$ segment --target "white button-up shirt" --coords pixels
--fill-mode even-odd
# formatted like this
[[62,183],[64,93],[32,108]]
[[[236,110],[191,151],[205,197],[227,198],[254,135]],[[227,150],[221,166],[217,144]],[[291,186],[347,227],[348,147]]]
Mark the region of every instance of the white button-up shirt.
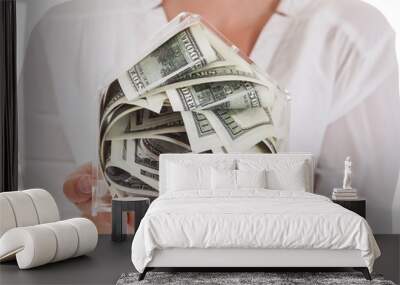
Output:
[[[254,62],[265,70],[292,94],[289,152],[312,152],[318,160],[315,192],[330,196],[333,187],[340,187],[343,173],[343,161],[349,154],[353,161],[354,187],[358,188],[360,195],[367,198],[368,220],[375,232],[382,233],[400,232],[400,187],[396,187],[398,179],[400,160],[400,106],[398,74],[394,45],[394,33],[384,18],[377,10],[357,0],[281,0],[279,7],[262,31],[250,55]],[[59,179],[74,167],[87,161],[96,160],[98,91],[134,63],[149,38],[168,22],[160,1],[138,0],[75,0],[59,5],[48,12],[32,32],[26,53],[22,85],[24,117],[23,133],[24,155],[24,186],[61,187],[62,183]]]

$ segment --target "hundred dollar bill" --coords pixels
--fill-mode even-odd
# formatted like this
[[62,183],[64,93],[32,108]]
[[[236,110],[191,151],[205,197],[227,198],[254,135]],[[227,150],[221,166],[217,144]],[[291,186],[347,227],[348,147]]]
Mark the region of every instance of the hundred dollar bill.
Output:
[[141,109],[140,107],[134,107],[127,105],[121,105],[113,110],[104,118],[102,118],[101,123],[99,129],[99,157],[101,169],[105,170],[104,169],[105,163],[109,158],[111,154],[111,149],[110,144],[106,141],[106,137],[110,131],[118,132],[122,132],[126,127],[128,116],[131,113]]
[[154,197],[158,197],[158,188],[152,187],[138,177],[134,176],[130,173],[119,167],[111,164],[106,166],[105,175],[104,173],[105,178],[110,185],[112,187],[116,189],[121,190],[126,193],[143,196]]
[[154,89],[148,93],[149,95],[154,94],[161,93],[169,90],[192,86],[206,83],[226,81],[246,81],[255,83],[263,85],[265,83],[254,73],[240,70],[237,66],[229,65],[229,63],[225,63],[228,65],[216,66],[218,67],[208,68],[202,69],[187,73],[180,74],[166,82],[159,87]]
[[[100,126],[100,133],[99,135],[101,140],[105,137],[114,126],[116,124],[117,124],[122,118],[125,122],[129,116],[129,114],[139,110],[143,108],[136,106],[124,105],[120,105],[107,114],[108,115],[101,119]],[[120,122],[118,129],[122,127]],[[126,126],[126,122],[124,125]]]
[[180,113],[173,113],[171,107],[164,107],[160,110],[160,114],[142,108],[138,106],[120,105],[107,114],[107,115],[102,121],[100,127],[100,140],[108,139],[116,136],[138,131],[161,129],[168,127],[183,127],[183,122]]
[[137,106],[121,105],[113,110],[102,120],[102,124],[100,126],[100,135],[99,144],[100,162],[104,163],[106,142],[114,138],[117,139],[150,137],[150,136],[168,133],[184,132],[183,121],[180,113],[173,113],[171,107],[163,107],[160,114],[151,111]]
[[157,181],[154,179],[159,172],[152,171],[153,176],[151,177],[139,174],[148,172],[134,162],[135,153],[136,149],[135,148],[136,144],[134,140],[124,140],[122,141],[111,141],[111,156],[106,165],[105,170],[105,177],[107,181],[117,189],[121,189],[126,192],[134,194],[140,192],[141,194],[145,193],[150,196],[157,196]]
[[156,113],[159,113],[167,98],[166,94],[162,92],[148,96],[145,98],[141,98],[130,102],[123,92],[118,80],[114,80],[108,87],[105,91],[102,96],[102,100],[100,106],[100,119],[102,120],[108,116],[108,114],[116,108],[122,105],[129,105],[142,107],[152,111]]
[[148,130],[158,128],[163,128],[177,126],[183,126],[182,118],[180,113],[174,112],[170,106],[163,106],[159,114],[151,111],[147,109],[142,109],[130,114],[130,120],[129,131],[131,132],[135,131]]
[[277,153],[273,150],[271,150],[271,148],[262,141],[262,142],[259,143],[255,145],[248,150],[249,153]]
[[185,132],[185,130],[184,126],[179,126],[181,127],[170,127],[163,129],[157,129],[134,132],[125,132],[121,134],[117,133],[111,132],[105,138],[105,140],[120,140],[131,139],[150,138],[154,138],[160,135],[175,133]]
[[[100,126],[100,144],[99,149],[101,154],[103,153],[104,143],[113,138],[121,139],[126,138],[139,138],[171,132],[184,132],[183,122],[180,113],[172,112],[172,107],[165,106],[160,110],[160,114],[151,111],[137,106],[132,106],[123,104],[115,108],[104,117]],[[100,161],[104,163],[104,155],[100,155]],[[135,133],[134,135],[129,135]]]
[[286,144],[287,137],[289,132],[290,120],[290,96],[286,95],[277,96],[273,105],[270,109],[271,111],[271,116],[274,122],[275,134],[276,139],[277,137],[277,149],[284,151]]
[[274,135],[274,129],[272,119],[267,109],[261,108],[252,108],[254,109],[232,110],[224,110],[222,109],[197,111],[204,114],[218,135],[228,152],[245,151],[249,149],[261,141],[266,137]]
[[140,193],[150,196],[157,196],[158,182],[159,155],[162,153],[175,152],[183,153],[190,150],[189,146],[182,147],[180,141],[169,138],[167,140],[161,137],[158,139],[120,140],[111,142],[111,157],[106,164],[105,176],[114,187],[118,189],[122,189],[126,192],[134,194]]
[[99,135],[100,143],[108,133],[113,129],[114,125],[118,125],[117,129],[121,129],[122,125],[121,123],[117,124],[120,120],[122,120],[126,121],[129,116],[129,114],[139,110],[143,108],[140,107],[123,104],[118,106],[111,111],[105,116],[101,119],[99,127]]
[[149,44],[146,52],[135,65],[110,84],[101,94],[100,115],[99,153],[101,169],[112,193],[119,195],[141,195],[153,197],[158,196],[159,162],[159,155],[163,153],[205,152],[210,153],[248,152],[253,153],[275,153],[283,149],[286,142],[290,120],[288,98],[287,94],[281,90],[278,84],[221,35],[197,18],[178,16]]
[[200,113],[193,112],[187,111],[181,112],[181,113],[192,151],[196,153],[200,153],[212,149],[216,149],[222,146],[221,140],[219,138],[217,134],[206,117],[206,116]]
[[160,46],[137,63],[120,77],[119,76],[118,80],[125,95],[130,100],[136,99],[152,89],[157,87],[169,79],[180,73],[182,73],[205,67],[208,64],[217,60],[217,56],[215,51],[209,43],[200,25],[194,25],[180,32],[165,42]]
[[166,93],[174,111],[190,111],[216,108],[231,109],[241,109],[267,107],[271,106],[274,100],[274,94],[269,93],[269,90],[264,86],[245,81],[223,81],[221,82],[215,82],[196,85],[175,89],[167,90]]
[[[104,138],[104,140],[113,140],[136,139],[149,137],[170,133],[176,133],[185,132],[183,121],[179,113],[172,113],[174,121],[168,121],[164,122],[160,121],[151,125],[151,123],[147,123],[147,128],[142,128],[139,130],[135,130],[137,125],[133,126],[134,130],[132,132],[131,127],[132,121],[137,121],[136,114],[133,114],[135,119],[131,120],[131,116],[125,116],[120,119],[115,123],[111,129]],[[138,116],[142,116],[143,112],[139,111]]]

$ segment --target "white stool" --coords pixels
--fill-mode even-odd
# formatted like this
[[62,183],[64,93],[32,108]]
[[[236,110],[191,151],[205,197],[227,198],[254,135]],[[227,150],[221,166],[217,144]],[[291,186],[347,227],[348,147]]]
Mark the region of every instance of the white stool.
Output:
[[96,227],[90,220],[82,218],[76,218],[63,221],[59,221],[59,213],[58,208],[52,196],[46,191],[42,189],[33,189],[22,191],[0,193],[0,262],[16,258],[18,265],[20,269],[26,269],[61,260],[86,254],[91,251],[96,247],[98,239],[98,235]]

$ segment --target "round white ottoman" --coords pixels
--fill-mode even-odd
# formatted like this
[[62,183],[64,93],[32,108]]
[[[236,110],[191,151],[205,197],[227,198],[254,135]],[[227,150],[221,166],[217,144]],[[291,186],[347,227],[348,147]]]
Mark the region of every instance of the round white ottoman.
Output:
[[16,258],[18,265],[21,269],[26,269],[86,254],[91,251],[96,247],[98,239],[98,234],[96,226],[90,220],[83,218],[77,218],[60,221],[59,211],[55,201],[51,194],[45,190],[41,189],[30,189],[30,190],[7,192],[0,193],[0,262]]
[[7,231],[15,227],[22,227],[58,221],[60,218],[58,208],[54,199],[48,191],[41,189],[30,189],[30,190],[7,192],[0,193],[0,214],[1,218],[0,227],[0,237]]
[[0,239],[0,261],[12,259],[16,257],[17,262],[20,269],[26,269],[39,266],[48,263],[55,262],[77,256],[83,255],[95,249],[98,239],[98,235],[96,227],[90,220],[83,218],[75,218],[67,220],[51,223],[25,227],[19,227],[8,230]]

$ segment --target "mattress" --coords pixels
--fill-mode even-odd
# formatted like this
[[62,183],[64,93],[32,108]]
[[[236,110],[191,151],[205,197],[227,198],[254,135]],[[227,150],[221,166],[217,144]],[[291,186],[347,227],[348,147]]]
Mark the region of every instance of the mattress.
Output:
[[211,193],[207,191],[195,190],[165,193],[154,201],[143,219],[135,235],[132,245],[132,261],[137,271],[142,272],[152,259],[156,250],[176,248],[183,249],[219,249],[223,248],[240,249],[321,249],[344,250],[359,250],[366,266],[372,271],[374,260],[379,256],[380,252],[368,223],[360,216],[334,203],[326,197],[306,192],[257,189],[242,189],[238,191],[224,191],[220,193]]

